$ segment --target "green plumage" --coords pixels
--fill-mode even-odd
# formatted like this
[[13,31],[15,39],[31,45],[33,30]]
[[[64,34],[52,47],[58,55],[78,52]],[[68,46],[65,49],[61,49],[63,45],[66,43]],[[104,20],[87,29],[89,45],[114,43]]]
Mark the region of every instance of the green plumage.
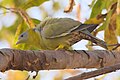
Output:
[[92,32],[97,26],[98,25],[90,24],[82,24],[81,22],[73,20],[74,19],[66,18],[47,18],[39,24],[36,28],[27,30],[27,31],[21,34],[18,40],[17,44],[21,43],[25,43],[33,46],[40,49],[44,50],[48,49],[49,50],[53,50],[61,48],[68,49],[69,47],[82,39],[86,39],[91,41],[97,44],[98,45],[103,47],[106,48],[106,43],[103,41],[91,35],[90,32]]

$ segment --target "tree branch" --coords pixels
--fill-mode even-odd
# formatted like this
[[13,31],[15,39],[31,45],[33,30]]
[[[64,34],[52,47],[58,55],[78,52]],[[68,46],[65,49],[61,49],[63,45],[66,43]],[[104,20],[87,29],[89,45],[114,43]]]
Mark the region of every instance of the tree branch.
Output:
[[[75,51],[70,51],[60,50],[56,51],[50,50],[36,51],[28,50],[24,51],[26,50],[7,49],[0,49],[0,71],[5,71],[10,69],[17,70],[37,71],[41,70],[58,69],[67,69],[84,68],[100,68],[118,64],[119,63],[120,63],[120,51],[113,51],[101,50],[87,51],[83,50]],[[93,73],[92,75],[90,71],[89,73],[84,73],[81,75],[82,77],[81,79],[85,78],[84,79],[88,78],[102,74],[113,71],[119,69],[120,66],[119,65],[113,69],[113,68],[109,70],[109,69],[104,68],[97,71],[91,72]],[[68,80],[72,80],[73,79],[76,80],[78,80],[77,79],[73,77],[72,79],[71,78],[69,79],[68,77]],[[91,74],[87,77],[84,77],[89,74]],[[107,70],[105,71],[104,69],[105,69]],[[80,79],[80,76],[79,77]]]
[[86,72],[79,75],[75,76],[65,79],[66,80],[80,80],[87,79],[93,77],[94,77],[107,73],[115,71],[119,69],[120,69],[120,63],[117,64],[112,66],[101,68],[97,70],[89,72]]
[[41,70],[56,69],[66,69],[83,68],[99,68],[116,64],[120,62],[120,51],[110,51],[102,50],[86,51],[82,50],[76,51],[68,51],[62,50],[54,51],[50,50],[38,51],[33,51],[29,50],[25,51],[24,50],[8,49],[0,49],[0,69],[1,71],[5,71],[10,69],[17,70],[37,71]]

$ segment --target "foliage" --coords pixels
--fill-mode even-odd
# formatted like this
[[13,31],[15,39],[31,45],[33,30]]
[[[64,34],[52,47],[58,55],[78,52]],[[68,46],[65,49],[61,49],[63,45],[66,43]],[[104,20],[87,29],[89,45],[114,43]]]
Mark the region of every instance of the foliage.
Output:
[[[92,18],[99,16],[97,15],[102,14],[103,11],[106,10],[107,15],[104,21],[103,21],[101,26],[97,29],[96,30],[94,33],[95,35],[100,31],[104,30],[104,38],[105,42],[109,45],[113,44],[117,44],[118,42],[117,36],[119,36],[120,34],[120,29],[119,31],[120,27],[120,23],[119,25],[120,16],[119,18],[120,14],[119,12],[120,10],[119,2],[120,0],[112,0],[108,2],[107,0],[97,0],[96,3],[93,4],[92,2],[92,10],[91,14],[90,19],[94,19]],[[112,49],[113,47],[114,46],[109,46],[109,49]]]
[[[34,19],[36,18],[32,18],[27,14],[26,10],[30,9],[32,7],[43,5],[41,4],[50,0],[2,0],[0,3],[0,9],[3,10],[4,13],[2,14],[3,16],[7,14],[8,12],[16,14],[17,18],[13,25],[12,25],[9,27],[3,26],[1,30],[0,31],[0,40],[7,40],[12,48],[29,49],[34,49],[29,46],[25,44],[19,45],[16,46],[15,44],[17,40],[19,35],[28,28],[34,28],[35,26],[36,25],[40,23],[40,20]],[[120,36],[120,0],[109,0],[111,1],[105,0],[93,0],[90,6],[90,7],[92,10],[91,14],[89,19],[84,22],[87,24],[101,24],[98,29],[97,28],[93,34],[96,36],[99,31],[104,31],[104,38],[105,42],[109,45],[118,43],[118,41],[117,37]],[[73,2],[69,3],[69,4],[66,9],[67,9],[67,13],[66,14],[72,11],[74,4],[75,6],[74,1],[75,0],[69,0]],[[57,2],[55,2],[53,1],[54,5],[53,3],[52,7],[56,11],[60,10],[62,5],[61,5]],[[106,11],[105,15],[101,13],[105,12],[103,11]],[[109,49],[110,49],[114,48],[110,46]],[[90,45],[89,48],[90,49],[91,49]],[[78,4],[77,2],[76,6]],[[9,7],[11,8],[6,8]],[[79,15],[78,13],[77,16]],[[13,40],[14,38],[14,42]]]

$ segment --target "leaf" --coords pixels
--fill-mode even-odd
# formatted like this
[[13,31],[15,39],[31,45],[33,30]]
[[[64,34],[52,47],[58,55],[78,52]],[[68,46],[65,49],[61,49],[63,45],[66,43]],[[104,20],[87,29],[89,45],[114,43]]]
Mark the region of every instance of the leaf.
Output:
[[24,4],[26,1],[27,0],[13,0],[15,5],[16,8],[17,6],[17,8]]
[[93,7],[92,10],[90,18],[94,18],[95,17],[99,14],[101,14],[101,12],[104,8],[105,10],[105,4],[104,0],[97,0],[97,1]]
[[40,20],[31,18],[31,19],[35,25],[40,24],[41,21]]
[[117,35],[119,35],[120,37],[120,0],[118,0],[117,7],[117,20],[116,21],[117,27],[116,32],[117,30]]
[[34,6],[38,6],[42,4],[44,2],[49,0],[29,0],[20,7],[23,9],[27,9]]
[[116,32],[117,30],[117,35],[119,35],[120,37],[120,14],[118,15],[117,16],[117,20],[116,21],[117,27]]
[[[110,19],[108,24],[107,25],[105,29],[105,35],[104,33],[105,41],[106,41],[108,45],[115,44],[119,43],[118,42],[116,34],[116,16],[117,18],[116,12],[112,12],[114,13],[108,18]],[[113,46],[108,46],[108,47],[110,50],[113,49]],[[114,10],[113,9],[113,11],[114,11]]]
[[107,14],[98,14],[100,15],[95,16],[97,17],[91,18],[85,21],[85,24],[100,24],[104,21],[104,17],[105,18]]
[[59,2],[54,2],[53,4],[53,8],[56,12],[57,11],[60,9],[60,6]]
[[[102,30],[105,30],[104,39],[105,37],[105,43],[106,41],[108,45],[111,44],[115,44],[119,41],[117,41],[116,31],[115,33],[116,29],[116,19],[115,6],[117,4],[114,3],[110,9],[112,9],[107,13],[106,22],[105,20],[102,26],[101,26],[95,31],[96,33]],[[114,47],[112,46],[107,47],[110,49],[111,49]]]
[[13,5],[14,4],[13,0],[1,0],[0,5]]
[[91,9],[93,7],[96,1],[97,0],[92,0],[92,2],[89,6]]
[[104,1],[105,3],[105,7],[108,11],[110,7],[111,9],[111,5],[115,5],[113,4],[117,2],[117,0],[108,0],[110,1],[106,0]]
[[9,70],[7,74],[7,80],[26,80],[27,75],[28,77],[28,73],[29,72],[25,71],[13,70],[15,71]]
[[29,8],[34,6],[38,6],[42,4],[44,2],[49,0],[2,0],[0,3],[2,5],[12,5],[13,6],[14,5],[17,9],[18,7],[24,9],[25,10]]
[[73,8],[73,7],[75,4],[74,0],[69,0],[69,4],[68,5],[64,10],[65,13],[71,12]]
[[108,26],[108,25],[110,21],[111,16],[115,10],[114,8],[116,4],[116,3],[116,2],[112,4],[114,5],[110,5],[110,9],[112,9],[105,14],[107,14],[106,19],[101,26],[97,29],[96,29],[95,33],[96,31],[96,33],[100,31],[105,30],[106,26]]

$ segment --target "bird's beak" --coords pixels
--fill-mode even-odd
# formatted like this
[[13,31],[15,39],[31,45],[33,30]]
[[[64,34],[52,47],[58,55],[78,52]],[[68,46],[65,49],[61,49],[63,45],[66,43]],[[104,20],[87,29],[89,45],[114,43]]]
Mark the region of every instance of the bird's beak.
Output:
[[21,43],[19,39],[16,43],[16,45],[17,45]]

